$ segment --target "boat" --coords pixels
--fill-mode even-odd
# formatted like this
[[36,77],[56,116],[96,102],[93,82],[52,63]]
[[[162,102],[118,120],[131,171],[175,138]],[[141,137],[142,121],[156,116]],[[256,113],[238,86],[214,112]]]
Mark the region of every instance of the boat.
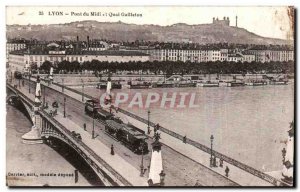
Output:
[[289,80],[288,79],[285,75],[283,78],[270,78],[269,84],[272,85],[287,85]]
[[227,82],[227,87],[232,87],[245,86],[245,83],[244,82],[230,81],[232,82]]
[[267,82],[263,80],[252,80],[250,81],[245,83],[245,85],[250,86],[262,86],[267,85]]
[[130,80],[130,82],[128,82],[129,88],[132,89],[148,89],[152,88],[152,84],[150,83],[145,82],[141,83],[137,83],[133,84]]
[[[107,87],[107,83],[103,82],[101,82],[97,84],[97,88],[100,89],[106,89]],[[121,89],[122,87],[123,86],[119,83],[112,83],[112,89]]]
[[180,75],[173,75],[168,78],[163,80],[164,81],[160,80],[158,82],[154,82],[152,85],[156,88],[166,88],[183,87],[196,87],[196,82],[194,82],[187,78]]
[[191,82],[188,82],[184,83],[178,83],[174,84],[176,88],[177,87],[196,87],[196,83]]
[[217,82],[205,81],[207,82],[200,82],[195,85],[198,87],[219,87],[219,83]]
[[272,85],[287,85],[288,84],[288,80],[275,80],[273,81],[269,81],[269,84]]
[[171,88],[175,87],[174,83],[170,83],[165,82],[161,83],[153,83],[153,87],[156,88]]
[[130,85],[130,89],[147,89],[152,88],[151,85],[137,84],[135,85]]

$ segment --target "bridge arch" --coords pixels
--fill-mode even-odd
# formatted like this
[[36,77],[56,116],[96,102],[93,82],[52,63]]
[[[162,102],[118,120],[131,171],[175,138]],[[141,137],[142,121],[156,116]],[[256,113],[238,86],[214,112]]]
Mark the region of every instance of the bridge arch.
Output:
[[44,143],[49,144],[48,142],[52,140],[54,138],[61,141],[80,156],[82,161],[89,165],[94,172],[101,181],[103,186],[104,185],[112,185],[117,186],[118,184],[112,179],[87,155],[71,140],[65,134],[61,133],[61,131],[53,127],[50,123],[44,122],[43,121],[42,130],[42,139],[46,142]]
[[[29,105],[22,100],[15,92],[11,91],[7,91],[6,101],[6,105],[7,104],[11,105],[15,107],[25,115],[30,121],[33,125],[33,121],[32,117],[33,113],[33,109],[31,105]],[[9,89],[8,89],[6,90],[11,90]]]
[[83,176],[91,185],[96,186],[103,186],[105,185],[97,173],[90,165],[86,158],[82,157],[82,154],[65,140],[60,137],[61,136],[55,135],[50,136],[48,135],[44,135],[46,136],[42,136],[44,143],[53,149],[58,153],[80,172]]

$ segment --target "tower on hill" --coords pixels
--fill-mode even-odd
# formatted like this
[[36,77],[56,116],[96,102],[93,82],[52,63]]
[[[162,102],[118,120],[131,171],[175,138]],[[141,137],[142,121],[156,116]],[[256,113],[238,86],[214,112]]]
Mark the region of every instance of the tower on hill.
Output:
[[229,26],[230,24],[230,22],[229,17],[225,17],[224,15],[223,20],[218,18],[217,16],[217,18],[213,17],[213,24],[224,25]]

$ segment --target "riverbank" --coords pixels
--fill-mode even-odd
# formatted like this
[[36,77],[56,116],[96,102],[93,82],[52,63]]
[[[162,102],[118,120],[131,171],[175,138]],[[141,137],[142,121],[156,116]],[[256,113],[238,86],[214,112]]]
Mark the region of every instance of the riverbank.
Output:
[[[182,75],[173,75],[181,77],[184,79],[189,79],[193,81],[201,80],[206,81],[224,81],[243,80],[247,81],[248,80],[256,80],[263,79],[264,76],[273,77],[275,78],[279,76],[283,76],[286,74],[272,74],[227,74],[190,74],[181,76]],[[89,74],[54,74],[54,82],[70,86],[79,85],[86,84],[84,85],[94,84],[96,85],[101,80],[107,81],[108,75],[104,73],[101,77],[96,77],[95,74],[87,73]],[[164,75],[142,74],[111,74],[111,80],[114,81],[119,82],[122,84],[127,84],[128,81],[135,82],[148,82],[152,83],[157,82],[163,82],[169,78]],[[40,74],[41,78],[49,75],[47,74]],[[24,77],[27,78],[29,77]],[[291,80],[293,79],[288,79]]]

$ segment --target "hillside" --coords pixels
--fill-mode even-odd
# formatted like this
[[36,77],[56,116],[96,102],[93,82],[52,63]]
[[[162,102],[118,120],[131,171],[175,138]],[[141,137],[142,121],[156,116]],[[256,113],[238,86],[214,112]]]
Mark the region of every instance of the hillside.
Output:
[[213,24],[209,24],[189,25],[182,23],[175,24],[170,26],[148,25],[142,25],[128,24],[120,22],[116,22],[112,23],[108,22],[86,21],[82,21],[78,22],[75,22],[63,24],[39,25],[24,26],[18,25],[7,25],[7,38],[28,38],[26,39],[34,38],[40,40],[58,40],[62,39],[67,40],[75,40],[77,35],[78,35],[80,39],[85,39],[88,34],[92,40],[93,38],[104,39],[120,41],[133,41],[137,40],[152,41],[171,41],[175,42],[190,41],[201,44],[225,42],[231,43],[252,44],[290,44],[292,41],[262,37],[250,32],[245,29],[236,27]]

